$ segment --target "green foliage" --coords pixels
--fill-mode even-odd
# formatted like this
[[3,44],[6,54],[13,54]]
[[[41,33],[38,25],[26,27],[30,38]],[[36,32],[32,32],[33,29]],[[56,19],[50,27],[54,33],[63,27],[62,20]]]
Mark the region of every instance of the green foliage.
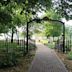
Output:
[[[14,1],[10,1],[5,5],[1,3],[6,2],[8,1],[1,1],[0,12],[0,22],[2,25],[0,28],[2,31],[0,33],[4,33],[10,31],[8,30],[13,28],[15,29],[16,26],[21,26],[22,23],[24,23],[24,15],[20,15],[20,13],[22,9],[20,8],[23,8],[19,5],[18,7],[18,4],[13,0]],[[3,27],[4,27],[4,28],[3,29]]]
[[67,26],[66,25],[65,30],[66,37],[68,37],[72,36],[72,27],[71,26]]
[[31,43],[29,43],[29,50],[31,50],[36,49],[36,45]]
[[15,54],[16,53],[9,53],[11,54],[7,54],[1,58],[0,59],[0,68],[8,67],[16,65],[18,61],[17,61],[16,57],[17,58]]
[[72,60],[72,51],[68,53],[68,59],[71,60]]
[[51,22],[46,22],[45,25],[45,34],[48,38],[50,36],[55,37],[60,36],[62,32],[62,25],[58,23],[51,23],[53,22],[49,23]]
[[[27,9],[28,14],[30,11],[34,12],[36,11],[36,12],[40,9],[44,10],[43,9],[42,7],[48,8],[51,7],[52,2],[50,1],[52,0],[20,0],[17,2],[22,3],[26,6],[22,9],[25,10],[26,7]],[[31,8],[34,9],[36,10],[34,11],[35,10],[32,11]]]
[[6,33],[10,30],[8,28],[5,24],[1,24],[0,22],[0,33]]
[[[51,36],[54,37],[60,36],[62,32],[62,24],[58,22],[54,22],[51,21],[43,23],[45,24],[45,32],[44,32],[47,37]],[[61,16],[58,14],[52,9],[46,11],[46,16],[51,19],[56,20],[60,20]]]
[[0,41],[0,50],[2,48],[3,49],[7,47],[8,48],[17,48],[17,44],[15,42],[13,43],[2,41]]
[[25,37],[26,36],[26,32],[24,32],[20,33],[21,38],[22,37]]
[[0,23],[5,24],[9,23],[11,20],[11,15],[10,15],[7,13],[3,11],[0,11]]
[[13,28],[14,27],[15,29],[16,26],[20,26],[24,24],[26,24],[26,21],[27,23],[30,19],[31,20],[32,17],[34,17],[32,16],[36,14],[36,12],[43,10],[46,8],[50,8],[51,4],[51,0],[16,0],[18,1],[14,0],[1,0],[0,3],[0,22],[1,24],[5,24],[5,27],[6,25],[8,30]]
[[55,45],[55,43],[53,42],[51,42],[47,44],[49,48],[50,48],[54,49]]
[[0,33],[7,33],[9,30],[8,24],[9,26],[9,24],[12,20],[12,18],[10,14],[9,13],[9,12],[4,11],[6,10],[1,10],[0,13]]
[[[55,9],[56,13],[60,15],[62,16],[60,17],[67,18],[65,19],[70,20],[72,17],[71,11],[72,13],[71,8],[72,10],[72,4],[70,4],[72,1],[70,0],[56,0],[58,1],[53,1],[53,3],[55,7],[52,8]],[[56,5],[57,5],[57,6],[56,7]]]
[[46,40],[44,39],[39,41],[44,44],[48,44],[47,38]]
[[58,14],[52,9],[46,11],[46,16],[51,19],[58,20],[62,17]]
[[[23,52],[24,53],[26,49],[23,47],[25,47],[24,44],[22,45],[19,44],[18,46],[17,43],[13,43],[2,41],[0,41],[0,68],[5,67],[7,67],[14,66],[18,64],[18,60],[20,59],[17,59],[21,56],[23,56]],[[29,43],[29,50],[32,50],[36,48],[35,44]]]
[[35,29],[34,32],[36,33],[40,33],[41,31],[37,29]]

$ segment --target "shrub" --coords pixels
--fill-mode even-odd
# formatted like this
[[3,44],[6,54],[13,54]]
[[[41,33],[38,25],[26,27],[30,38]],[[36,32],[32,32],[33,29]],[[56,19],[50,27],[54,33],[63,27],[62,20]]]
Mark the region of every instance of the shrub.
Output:
[[55,43],[53,42],[49,43],[48,42],[48,47],[52,49],[55,47]]
[[72,52],[71,50],[68,54],[68,59],[71,60],[72,60]]

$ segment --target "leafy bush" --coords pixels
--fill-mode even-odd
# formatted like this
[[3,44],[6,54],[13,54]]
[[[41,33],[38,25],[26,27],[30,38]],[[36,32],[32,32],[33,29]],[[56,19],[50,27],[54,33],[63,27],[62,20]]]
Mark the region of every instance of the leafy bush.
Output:
[[[26,49],[26,45],[22,44],[24,45],[19,44],[19,45],[16,43],[15,42],[13,43],[8,42],[0,41],[0,68],[3,68],[12,66],[17,65],[19,61],[18,62],[19,57],[24,56],[26,53],[27,55]],[[29,51],[36,48],[35,44],[31,43],[29,43]]]
[[55,43],[53,42],[49,43],[48,42],[48,47],[53,49],[55,47]]
[[35,49],[36,47],[36,45],[35,44],[29,43],[29,50]]
[[0,49],[3,48],[1,49],[8,48],[17,48],[17,43],[13,42],[15,43],[6,42],[2,41],[0,41]]
[[41,40],[40,42],[44,44],[48,44],[48,40]]
[[71,50],[68,54],[68,59],[71,60],[72,60],[72,52]]
[[17,63],[18,61],[16,56],[14,52],[8,54],[6,54],[1,57],[0,58],[0,68],[8,67],[12,66],[17,65]]

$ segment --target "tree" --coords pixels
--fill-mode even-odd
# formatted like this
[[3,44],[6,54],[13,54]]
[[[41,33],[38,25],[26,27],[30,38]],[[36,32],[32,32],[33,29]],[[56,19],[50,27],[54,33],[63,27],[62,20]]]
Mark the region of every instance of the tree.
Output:
[[[62,24],[61,24],[58,22],[54,22],[50,21],[52,22],[45,22],[45,33],[47,37],[52,36],[52,37],[56,37],[59,36],[62,32]],[[47,11],[46,10],[46,14],[45,17],[46,15],[49,19],[60,20],[61,17],[58,13],[57,15],[53,9],[51,9]]]
[[[68,20],[72,19],[72,1],[70,0],[54,0],[53,3],[53,8],[57,14],[60,14],[61,18],[66,18],[64,19]],[[64,30],[64,36],[63,34],[64,39],[63,37],[64,41],[63,46],[65,43],[65,24],[63,30],[64,28],[63,32]]]
[[72,19],[72,13],[71,15],[72,10],[71,12],[72,7],[72,3],[71,5],[72,1],[70,0],[55,0],[57,1],[53,1],[54,7],[52,8],[56,10],[54,11],[58,12],[56,13],[62,15],[60,16],[67,19],[65,20],[69,20]]
[[[4,11],[6,12],[7,10],[8,14],[10,14],[12,19],[10,20],[12,21],[8,21],[9,22],[8,24],[6,23],[6,24],[9,29],[12,30],[11,43],[13,43],[13,37],[14,33],[18,30],[16,30],[16,26],[20,26],[24,23],[25,19],[24,20],[25,17],[23,13],[22,15],[20,14],[22,6],[18,5],[15,1],[11,1],[6,4],[5,3],[3,4],[2,4],[1,8],[4,7]],[[11,18],[8,19],[6,17],[4,17],[8,20]],[[6,22],[7,22],[7,21],[4,20],[3,23],[4,21]],[[6,2],[6,1],[5,0],[5,2]],[[3,12],[3,14],[4,14],[4,13]],[[1,16],[1,18],[2,18],[2,17]],[[5,24],[5,23],[4,23],[4,24]]]
[[50,22],[46,22],[45,27],[45,35],[48,37],[52,36],[53,38],[56,37],[60,36],[62,33],[62,25],[56,22],[55,23],[51,22],[50,24]]
[[3,33],[8,32],[9,29],[8,26],[12,19],[11,14],[10,16],[9,12],[6,12],[4,8],[3,10],[1,6],[0,15],[0,33]]
[[51,10],[47,10],[45,16],[46,16],[50,19],[59,20],[61,19],[61,15],[56,13],[53,9],[49,9]]
[[[20,1],[21,0],[17,1],[20,2],[24,4],[23,11],[22,9],[21,14],[24,13],[26,14],[27,22],[27,52],[28,50],[28,37],[29,39],[28,34],[28,26],[29,22],[32,18],[33,15],[36,15],[36,12],[40,11],[41,13],[41,10],[45,10],[43,9],[48,8],[49,9],[51,5],[51,0],[26,0],[22,1],[24,0]],[[31,13],[31,17],[29,19],[29,17]]]
[[[29,27],[29,21],[32,20],[34,17],[33,16],[35,16],[36,17],[36,14],[37,12],[41,12],[41,11],[49,10],[52,5],[51,5],[52,4],[52,1],[51,0],[2,0],[0,2],[4,7],[7,8],[8,12],[9,12],[9,14],[11,14],[13,20],[12,20],[11,25],[14,25],[10,27],[12,27],[15,28],[17,26],[17,24],[20,25],[19,22],[18,23],[15,23],[16,22],[19,21],[19,19],[22,19],[22,18],[17,18],[15,15],[17,15],[17,16],[20,15],[20,14],[23,15],[24,13],[25,17],[24,17],[26,22],[25,22],[27,24],[27,51],[28,51],[28,27]],[[40,22],[37,19],[36,22]],[[14,29],[11,28],[13,32]],[[18,13],[18,14],[15,14]],[[55,18],[55,15],[54,18]],[[19,16],[20,17],[20,16]],[[14,18],[14,19],[13,18]],[[21,20],[20,20],[21,21]],[[13,37],[13,36],[12,37]]]

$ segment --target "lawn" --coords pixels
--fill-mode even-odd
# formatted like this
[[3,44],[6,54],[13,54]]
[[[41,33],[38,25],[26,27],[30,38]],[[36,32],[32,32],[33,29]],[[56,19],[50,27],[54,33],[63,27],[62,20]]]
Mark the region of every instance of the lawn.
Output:
[[49,44],[48,42],[48,47],[52,49],[55,48],[55,42],[50,42]]
[[41,42],[43,44],[47,44],[49,42],[47,40],[43,39],[44,40],[39,40],[39,42]]

